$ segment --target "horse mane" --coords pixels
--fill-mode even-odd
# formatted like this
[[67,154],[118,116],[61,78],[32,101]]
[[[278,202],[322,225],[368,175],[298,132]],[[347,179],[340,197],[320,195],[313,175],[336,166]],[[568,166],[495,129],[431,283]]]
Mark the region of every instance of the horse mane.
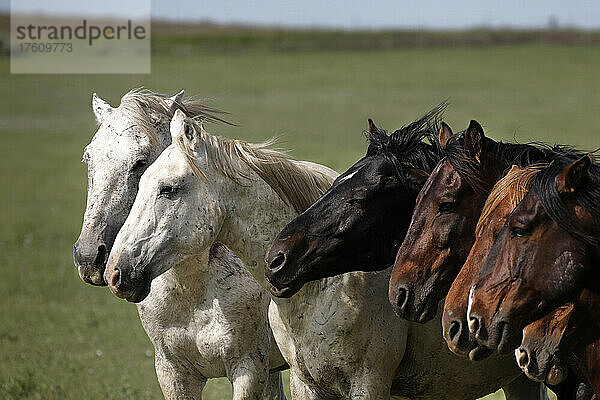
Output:
[[234,125],[218,116],[218,114],[227,114],[223,111],[206,105],[204,100],[191,97],[189,98],[184,98],[181,102],[177,102],[177,107],[173,107],[166,101],[171,98],[166,95],[153,92],[142,88],[129,90],[122,98],[119,109],[126,117],[130,118],[149,139],[153,144],[158,145],[158,139],[156,129],[156,122],[149,118],[149,114],[155,114],[165,119],[167,124],[173,116],[174,112],[177,108],[183,111],[187,117],[198,118],[204,121],[211,122],[219,122]]
[[[328,190],[336,177],[325,172],[310,168],[282,152],[271,147],[277,142],[272,138],[262,143],[255,144],[240,140],[208,134],[197,119],[187,118],[185,123],[191,125],[199,134],[204,144],[208,161],[222,174],[237,183],[242,184],[240,178],[253,179],[240,168],[239,160],[246,165],[268,184],[286,204],[292,207],[299,214],[304,211]],[[194,155],[182,134],[176,142],[186,161],[196,176],[206,180],[206,175],[194,162]]]
[[[549,145],[541,142],[519,143],[511,143],[497,142],[487,137],[483,140],[481,152],[483,156],[479,159],[475,159],[464,147],[464,138],[465,132],[461,132],[454,135],[448,140],[443,152],[445,157],[459,174],[470,185],[473,190],[484,192],[489,192],[496,181],[505,174],[508,168],[512,165],[523,167],[538,163],[549,163],[557,157],[572,157],[576,159],[584,155],[585,153],[577,151],[571,146],[559,145]],[[494,178],[490,181],[486,181],[485,176]]]
[[[569,213],[562,197],[558,192],[555,185],[555,177],[567,166],[576,160],[570,157],[562,157],[553,161],[548,167],[544,169],[537,175],[533,185],[533,189],[544,209],[553,221],[555,221],[560,227],[579,240],[597,250],[600,249],[600,240],[577,224]],[[594,163],[590,165],[588,177],[588,182],[584,183],[575,193],[567,195],[580,206],[592,214],[595,219],[600,219],[600,166]]]
[[387,131],[377,128],[372,131],[364,131],[369,144],[366,156],[383,155],[394,165],[400,179],[405,179],[404,175],[399,173],[403,167],[417,168],[429,173],[434,169],[441,156],[441,150],[438,138],[438,134],[444,110],[448,106],[447,102],[443,102],[415,121],[398,129],[388,136]]
[[476,238],[482,234],[483,229],[490,224],[493,216],[493,212],[503,203],[508,200],[511,209],[514,209],[522,200],[532,187],[535,176],[549,164],[534,164],[524,168],[513,168],[501,179],[495,184],[486,201],[476,227]]

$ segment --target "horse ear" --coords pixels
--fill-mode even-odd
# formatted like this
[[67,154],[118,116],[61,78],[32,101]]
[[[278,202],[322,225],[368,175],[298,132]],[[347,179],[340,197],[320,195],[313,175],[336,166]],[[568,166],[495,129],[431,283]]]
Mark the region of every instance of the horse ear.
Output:
[[559,172],[555,178],[555,186],[559,194],[572,193],[579,189],[584,184],[587,179],[590,165],[594,162],[594,157],[592,154],[588,154],[564,168]]
[[378,136],[380,131],[371,118],[368,118],[368,122],[369,134],[371,136]]
[[471,120],[469,125],[464,135],[465,146],[465,150],[473,157],[478,161],[479,161],[485,136],[483,130],[481,126],[477,121]]
[[[193,125],[186,121],[186,116],[184,112],[179,109],[177,109],[174,114],[171,121],[170,126],[171,137],[173,143],[181,137],[188,143],[190,148],[195,151],[197,150],[200,142],[200,133],[195,129]],[[200,124],[200,129],[203,130],[202,126]]]
[[184,91],[182,88],[182,90],[173,96],[170,97],[165,99],[165,101],[169,107],[171,111],[172,112],[173,112],[177,109],[178,109],[181,104],[184,97]]
[[170,123],[170,128],[171,138],[173,143],[181,136],[185,134],[185,114],[181,110],[177,109],[174,113]]
[[512,174],[516,173],[521,170],[520,169],[519,166],[515,165],[514,163],[511,168],[507,174],[508,176],[508,174]]
[[442,122],[441,125],[439,132],[439,142],[442,149],[446,147],[447,142],[453,134],[453,133],[450,127],[444,122]]
[[106,118],[113,110],[109,103],[103,100],[95,93],[93,93],[92,98],[92,109],[99,124],[101,124]]

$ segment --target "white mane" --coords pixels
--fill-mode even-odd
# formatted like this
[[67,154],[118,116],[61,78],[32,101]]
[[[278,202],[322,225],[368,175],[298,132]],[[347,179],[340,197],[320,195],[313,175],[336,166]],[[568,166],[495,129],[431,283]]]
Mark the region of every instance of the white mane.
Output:
[[[277,142],[273,138],[258,144],[216,136],[207,133],[196,119],[186,118],[185,122],[198,132],[205,145],[207,158],[220,173],[240,184],[240,177],[248,178],[240,168],[238,160],[242,162],[259,175],[278,195],[285,203],[293,207],[297,213],[303,212],[330,188],[335,178],[320,171],[308,168],[283,152],[271,148]],[[193,152],[182,134],[176,143],[195,175],[201,178],[206,178],[205,174],[195,165]]]

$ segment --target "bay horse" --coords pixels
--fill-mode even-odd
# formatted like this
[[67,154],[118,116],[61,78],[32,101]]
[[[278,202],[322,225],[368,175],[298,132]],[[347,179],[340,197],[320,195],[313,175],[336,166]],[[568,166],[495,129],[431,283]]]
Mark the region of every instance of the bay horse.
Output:
[[523,328],[561,305],[573,300],[583,288],[600,288],[598,284],[599,276],[595,268],[598,264],[598,243],[600,231],[600,168],[592,162],[593,156],[589,154],[573,162],[570,158],[558,158],[536,175],[532,188],[510,215],[495,241],[471,290],[468,318],[470,330],[481,345],[503,352],[511,352],[521,341]]
[[[496,183],[486,201],[476,227],[475,241],[465,263],[451,287],[445,300],[442,320],[443,334],[450,350],[457,355],[466,356],[473,361],[477,361],[487,358],[493,351],[480,345],[468,329],[467,319],[469,291],[495,239],[505,222],[508,216],[528,192],[537,173],[547,166],[547,164],[537,164],[522,169],[514,165],[508,173]],[[565,375],[569,370],[563,366],[561,379],[536,379],[551,385],[552,390],[556,393],[559,399],[589,399],[591,395],[588,387],[582,384],[580,380],[571,378],[565,381]],[[523,369],[522,359],[518,365]]]
[[472,120],[464,133],[454,135],[447,125],[440,130],[440,140],[443,156],[426,182],[417,199],[408,231],[398,251],[389,285],[389,297],[395,312],[402,317],[412,321],[426,322],[436,315],[438,305],[445,296],[464,263],[475,239],[475,227],[483,206],[493,186],[513,164],[523,166],[550,160],[560,154],[568,153],[571,149],[564,147],[550,147],[543,145],[502,143],[485,136],[483,129],[477,121]]
[[[270,332],[267,314],[269,296],[256,282],[233,253],[223,245],[215,243],[212,247],[189,262],[164,274],[154,282],[149,296],[137,307],[142,325],[154,347],[156,372],[163,394],[167,399],[200,398],[208,378],[225,377],[239,365],[248,364],[248,355],[259,368],[247,371],[246,378],[234,381],[234,392],[237,398],[285,399],[279,370],[286,366]],[[184,91],[170,97],[145,90],[132,90],[124,95],[119,106],[114,108],[95,94],[92,97],[92,108],[99,126],[90,144],[85,148],[83,157],[88,169],[88,196],[81,233],[74,247],[74,259],[82,280],[93,285],[105,285],[103,277],[107,258],[118,232],[130,211],[138,190],[139,181],[143,173],[172,141],[168,126],[175,110],[182,110],[187,115],[213,122],[226,122],[218,116],[218,111],[197,100],[184,98]],[[216,331],[221,333],[218,340],[214,340]],[[243,315],[238,312],[239,308],[247,309]]]
[[[268,147],[214,136],[205,131],[202,126],[182,113],[176,112],[171,123],[173,142],[144,174],[132,210],[116,239],[107,268],[109,287],[118,296],[135,302],[143,298],[150,281],[197,252],[201,252],[217,240],[234,250],[258,281],[267,287],[262,260],[270,242],[286,223],[301,211],[304,201],[315,201],[331,184],[337,173],[314,164],[298,162]],[[290,367],[290,382],[292,397],[306,399],[387,399],[392,395],[410,399],[476,399],[503,386],[508,399],[531,399],[541,395],[540,386],[526,380],[513,362],[500,365],[494,360],[477,365],[454,356],[447,349],[439,331],[439,322],[426,325],[410,324],[394,315],[385,292],[389,278],[389,270],[375,273],[355,272],[306,284],[290,298],[274,298],[268,313],[277,343]]]
[[552,383],[563,381],[571,369],[579,379],[592,387],[596,396],[600,396],[600,295],[585,288],[579,295],[575,301],[559,307],[551,313],[527,326],[523,332],[523,340],[520,347],[514,352],[520,366],[527,375],[534,380]]
[[508,173],[495,184],[484,204],[483,208],[475,229],[475,240],[467,258],[451,286],[445,299],[442,321],[443,334],[449,348],[453,352],[458,355],[467,357],[474,361],[478,361],[490,355],[494,351],[479,345],[475,338],[468,330],[467,313],[469,291],[496,237],[503,226],[508,216],[527,193],[533,182],[533,178],[546,164],[539,164],[522,169],[514,165]]

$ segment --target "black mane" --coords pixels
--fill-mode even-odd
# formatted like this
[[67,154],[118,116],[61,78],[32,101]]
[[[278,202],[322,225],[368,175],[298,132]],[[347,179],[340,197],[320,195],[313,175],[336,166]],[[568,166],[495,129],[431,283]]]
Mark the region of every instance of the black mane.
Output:
[[365,135],[369,141],[369,145],[366,156],[383,155],[395,166],[398,176],[402,179],[406,178],[402,172],[406,167],[417,168],[431,174],[442,154],[437,135],[439,131],[443,112],[448,104],[444,102],[434,108],[417,120],[395,131],[389,136],[385,130],[377,128],[373,131],[365,131]]
[[585,154],[569,146],[559,145],[550,145],[539,142],[523,143],[525,144],[497,142],[484,136],[481,153],[485,155],[478,161],[464,149],[464,131],[454,135],[450,138],[443,150],[443,154],[462,178],[466,180],[473,190],[485,192],[490,192],[493,186],[507,171],[513,165],[524,167],[538,163],[549,163],[558,157],[566,157],[574,161]]
[[[579,240],[596,249],[596,251],[600,250],[600,241],[597,237],[587,232],[574,221],[566,208],[562,198],[558,192],[555,185],[555,177],[567,166],[576,161],[571,157],[563,157],[555,160],[546,168],[536,175],[533,185],[534,192],[551,219],[555,221],[560,227]],[[580,189],[571,195],[573,200],[579,205],[591,213],[596,220],[600,220],[600,165],[592,164],[589,171],[588,180]]]

